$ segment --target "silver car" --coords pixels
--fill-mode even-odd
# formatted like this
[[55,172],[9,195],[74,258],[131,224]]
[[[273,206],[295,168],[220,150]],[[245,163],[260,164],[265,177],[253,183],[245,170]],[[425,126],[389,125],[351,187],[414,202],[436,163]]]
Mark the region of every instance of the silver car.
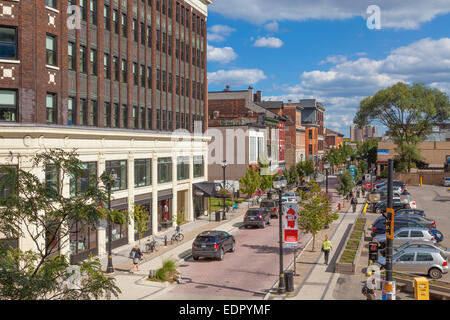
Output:
[[[436,244],[436,239],[431,231],[427,229],[415,227],[403,227],[394,232],[394,237],[393,244],[394,248],[403,245],[404,243],[416,240],[428,241]],[[373,240],[379,242],[382,249],[385,245],[386,235],[384,232],[383,234],[379,234],[374,237]]]
[[[442,277],[442,274],[448,273],[448,261],[439,250],[432,248],[408,248],[395,254],[393,258],[393,270],[399,272],[415,274],[425,274],[434,279],[438,279]],[[382,268],[385,266],[386,260],[384,256],[379,256],[377,262]]]
[[[405,243],[398,247],[394,248],[393,253],[395,254],[408,248],[431,248],[435,249],[440,250],[441,254],[448,260],[450,257],[450,249],[442,246],[440,244],[429,241],[418,240],[414,240]],[[380,254],[384,256],[385,256],[385,248],[379,250]]]

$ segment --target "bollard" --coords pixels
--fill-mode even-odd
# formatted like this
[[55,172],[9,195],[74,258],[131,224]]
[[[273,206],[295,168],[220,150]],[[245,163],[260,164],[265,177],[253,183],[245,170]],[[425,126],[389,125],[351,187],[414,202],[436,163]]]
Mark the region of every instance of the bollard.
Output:
[[166,234],[164,238],[165,244],[165,246],[167,246],[168,238]]

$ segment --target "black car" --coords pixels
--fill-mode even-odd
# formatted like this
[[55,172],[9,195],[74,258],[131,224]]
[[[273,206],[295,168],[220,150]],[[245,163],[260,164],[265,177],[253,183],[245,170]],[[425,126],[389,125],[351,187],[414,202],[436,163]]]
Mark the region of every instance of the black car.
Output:
[[395,218],[405,218],[409,219],[414,220],[421,224],[427,228],[432,229],[436,229],[436,225],[435,220],[418,215],[407,213],[409,212],[404,212],[398,213],[400,212],[395,212]]
[[244,216],[243,224],[244,228],[246,228],[250,226],[255,226],[265,228],[266,224],[270,224],[270,214],[268,210],[265,210],[260,208],[256,208],[254,209],[249,209]]
[[[399,218],[394,217],[394,231],[398,230],[399,228],[406,227],[416,227],[428,229],[417,221],[403,217],[397,217]],[[386,231],[385,226],[386,228],[386,221],[384,217],[381,217],[373,224],[372,229],[371,236],[374,237],[375,235],[385,233]]]
[[414,209],[401,209],[397,211],[396,210],[396,214],[403,214],[401,215],[408,214],[418,215],[424,217],[425,217],[425,215],[424,210]]
[[278,216],[278,209],[277,202],[274,200],[263,200],[260,204],[260,209],[263,210],[267,210],[269,213],[270,218],[277,218]]
[[235,241],[234,237],[226,232],[222,231],[214,231],[205,231],[199,234],[194,241],[192,245],[192,255],[194,260],[197,260],[201,257],[210,258],[214,258],[219,260],[223,260],[225,251],[235,252]]
[[[374,211],[379,214],[386,212],[387,202],[387,200],[382,200],[375,204]],[[398,210],[407,208],[409,205],[401,203],[399,199],[394,199],[393,202],[393,208],[396,213]]]

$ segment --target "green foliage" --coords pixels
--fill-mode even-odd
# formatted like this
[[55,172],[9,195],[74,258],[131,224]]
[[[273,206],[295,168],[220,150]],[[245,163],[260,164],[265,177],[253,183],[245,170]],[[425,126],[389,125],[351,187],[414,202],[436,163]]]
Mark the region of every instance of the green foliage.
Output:
[[257,188],[261,185],[261,177],[258,169],[248,168],[246,172],[246,175],[239,180],[240,182],[240,191],[249,196],[249,197],[256,192]]
[[177,265],[175,260],[168,259],[163,261],[163,268],[168,271],[171,272],[177,271],[176,270]]
[[15,171],[0,171],[2,176],[0,189],[4,187],[4,181],[14,181],[14,192],[8,196],[0,210],[0,232],[6,239],[15,239],[25,237],[31,241],[35,249],[26,251],[2,247],[0,251],[0,299],[12,300],[57,299],[95,299],[117,297],[120,290],[115,284],[115,280],[103,275],[98,258],[91,258],[80,263],[80,280],[76,289],[66,283],[71,279],[66,271],[70,265],[70,258],[56,250],[56,242],[61,247],[69,246],[69,235],[72,224],[76,222],[82,222],[78,225],[89,225],[95,229],[100,218],[104,218],[122,222],[126,221],[126,215],[117,211],[98,210],[98,205],[107,201],[105,186],[96,178],[91,181],[85,192],[74,197],[65,197],[61,188],[69,177],[79,180],[84,171],[75,151],[68,152],[58,149],[52,149],[36,155],[32,160],[33,168],[42,168],[48,165],[54,165],[59,172],[58,188],[50,188],[33,173],[19,169]]
[[378,143],[378,139],[373,138],[375,139],[370,139],[366,141],[363,143],[359,143],[357,149],[357,155],[360,159],[366,163],[367,163],[367,167],[369,167],[373,164],[377,164]]
[[298,178],[298,174],[296,166],[292,165],[289,169],[285,171],[285,176],[288,184],[294,184],[296,183]]
[[157,269],[155,274],[155,278],[159,280],[166,281],[170,280],[170,278],[173,278],[174,274],[178,273],[177,272],[177,268],[176,270],[177,265],[175,260],[169,259],[163,260],[163,264],[161,268]]
[[355,186],[355,182],[350,172],[346,170],[344,173],[338,176],[338,184],[339,184],[338,188],[338,192],[339,194],[344,196],[348,196],[351,191],[354,187]]
[[326,226],[339,217],[337,213],[332,211],[330,197],[323,193],[322,192],[320,186],[315,181],[311,181],[308,185],[312,188],[309,192],[299,192],[302,200],[299,204],[299,221],[298,219],[299,228],[305,232],[313,234],[313,249],[314,251],[315,239],[315,235]]
[[168,276],[167,272],[164,268],[161,268],[157,269],[157,270],[155,274],[156,279],[164,281],[168,281]]
[[150,212],[143,207],[138,205],[134,205],[132,214],[132,218],[134,218],[135,224],[135,228],[139,235],[139,243],[141,242],[140,241],[143,237],[144,233],[148,231],[149,229],[148,222],[151,216]]
[[309,159],[308,160],[301,162],[297,163],[296,165],[297,177],[302,179],[305,177],[312,175],[314,172],[314,164],[313,160]]

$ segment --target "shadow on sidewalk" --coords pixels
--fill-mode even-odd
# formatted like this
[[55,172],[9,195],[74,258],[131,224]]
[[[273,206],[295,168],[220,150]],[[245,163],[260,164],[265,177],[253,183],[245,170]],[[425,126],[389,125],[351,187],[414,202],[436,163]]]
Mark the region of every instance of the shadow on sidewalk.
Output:
[[326,269],[325,272],[332,273],[334,273],[336,261],[346,241],[351,229],[353,225],[354,224],[349,224],[346,229],[344,233],[338,246],[334,252],[333,256],[332,256]]

